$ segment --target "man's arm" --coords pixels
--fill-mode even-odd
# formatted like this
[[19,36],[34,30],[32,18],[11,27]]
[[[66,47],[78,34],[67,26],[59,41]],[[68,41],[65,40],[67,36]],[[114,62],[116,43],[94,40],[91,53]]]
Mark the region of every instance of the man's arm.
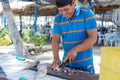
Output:
[[79,52],[90,49],[96,42],[97,40],[97,29],[93,29],[88,31],[87,32],[89,37],[83,41],[83,43],[79,45],[74,48],[73,49],[77,51],[78,52]]
[[59,51],[59,45],[60,39],[60,35],[56,34],[54,34],[52,40],[52,48],[53,52],[54,60],[58,60],[59,58],[59,53],[58,55]]
[[56,34],[53,34],[52,43],[52,45],[53,57],[54,58],[51,66],[53,68],[60,67],[58,66],[62,63],[61,62],[59,58],[59,45],[60,39],[60,35]]
[[74,60],[75,56],[76,58],[77,52],[82,52],[82,51],[90,49],[96,42],[97,40],[97,29],[91,29],[93,30],[88,30],[87,32],[89,37],[83,41],[83,43],[75,47],[71,50],[69,51],[64,61],[66,61],[68,58],[70,62],[71,61]]

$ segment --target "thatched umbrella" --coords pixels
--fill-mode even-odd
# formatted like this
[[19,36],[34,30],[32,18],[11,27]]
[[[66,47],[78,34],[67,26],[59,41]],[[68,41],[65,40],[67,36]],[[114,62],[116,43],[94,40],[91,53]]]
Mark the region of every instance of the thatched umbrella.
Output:
[[[48,6],[43,6],[39,7],[38,5],[39,11],[38,12],[38,16],[54,16],[56,13],[57,9],[55,5],[46,5]],[[36,4],[32,4],[30,5],[25,6],[22,8],[23,14],[21,15],[29,15],[32,14],[30,15],[34,14],[34,10],[35,6],[38,6]]]
[[[34,15],[34,10],[35,6],[38,6],[35,4],[32,4],[24,6],[20,9],[18,8],[12,8],[12,12],[15,13],[13,14],[17,16],[18,15],[25,16]],[[48,6],[43,6],[39,7],[38,5],[39,11],[38,12],[38,16],[54,16],[56,13],[57,9],[55,5],[46,5]],[[1,10],[0,15],[3,15],[3,11],[2,12]]]
[[120,0],[94,0],[97,4],[98,5],[104,6],[113,5],[120,5]]
[[94,11],[94,13],[98,14],[107,13],[112,13],[114,10],[119,8],[119,5],[109,5],[107,6],[95,6],[93,7]]

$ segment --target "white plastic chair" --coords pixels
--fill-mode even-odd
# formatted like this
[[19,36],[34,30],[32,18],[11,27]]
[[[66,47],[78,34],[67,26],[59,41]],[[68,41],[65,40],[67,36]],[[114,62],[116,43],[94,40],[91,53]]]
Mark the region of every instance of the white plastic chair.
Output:
[[104,42],[105,36],[105,35],[100,32],[98,32],[98,40],[97,44],[101,44],[102,42],[103,40]]
[[112,48],[113,44],[116,46],[118,46],[118,43],[119,39],[117,35],[114,35],[110,40],[110,45]]
[[104,46],[108,46],[109,45],[109,41],[112,36],[111,34],[107,33],[106,32],[104,42]]

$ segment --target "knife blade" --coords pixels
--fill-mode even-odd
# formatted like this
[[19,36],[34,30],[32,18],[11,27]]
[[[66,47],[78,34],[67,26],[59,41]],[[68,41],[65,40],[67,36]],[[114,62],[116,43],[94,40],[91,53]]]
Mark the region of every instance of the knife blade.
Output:
[[69,60],[67,60],[67,61],[62,63],[59,67],[59,68],[63,68],[64,67],[68,64],[69,64]]

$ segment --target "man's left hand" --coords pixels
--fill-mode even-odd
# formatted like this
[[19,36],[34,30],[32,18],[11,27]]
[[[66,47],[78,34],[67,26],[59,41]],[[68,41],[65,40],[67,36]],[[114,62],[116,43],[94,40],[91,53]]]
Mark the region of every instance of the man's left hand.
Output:
[[75,58],[77,55],[77,51],[73,49],[71,50],[67,53],[67,55],[64,61],[65,63],[68,59],[69,61],[70,62],[75,59]]

